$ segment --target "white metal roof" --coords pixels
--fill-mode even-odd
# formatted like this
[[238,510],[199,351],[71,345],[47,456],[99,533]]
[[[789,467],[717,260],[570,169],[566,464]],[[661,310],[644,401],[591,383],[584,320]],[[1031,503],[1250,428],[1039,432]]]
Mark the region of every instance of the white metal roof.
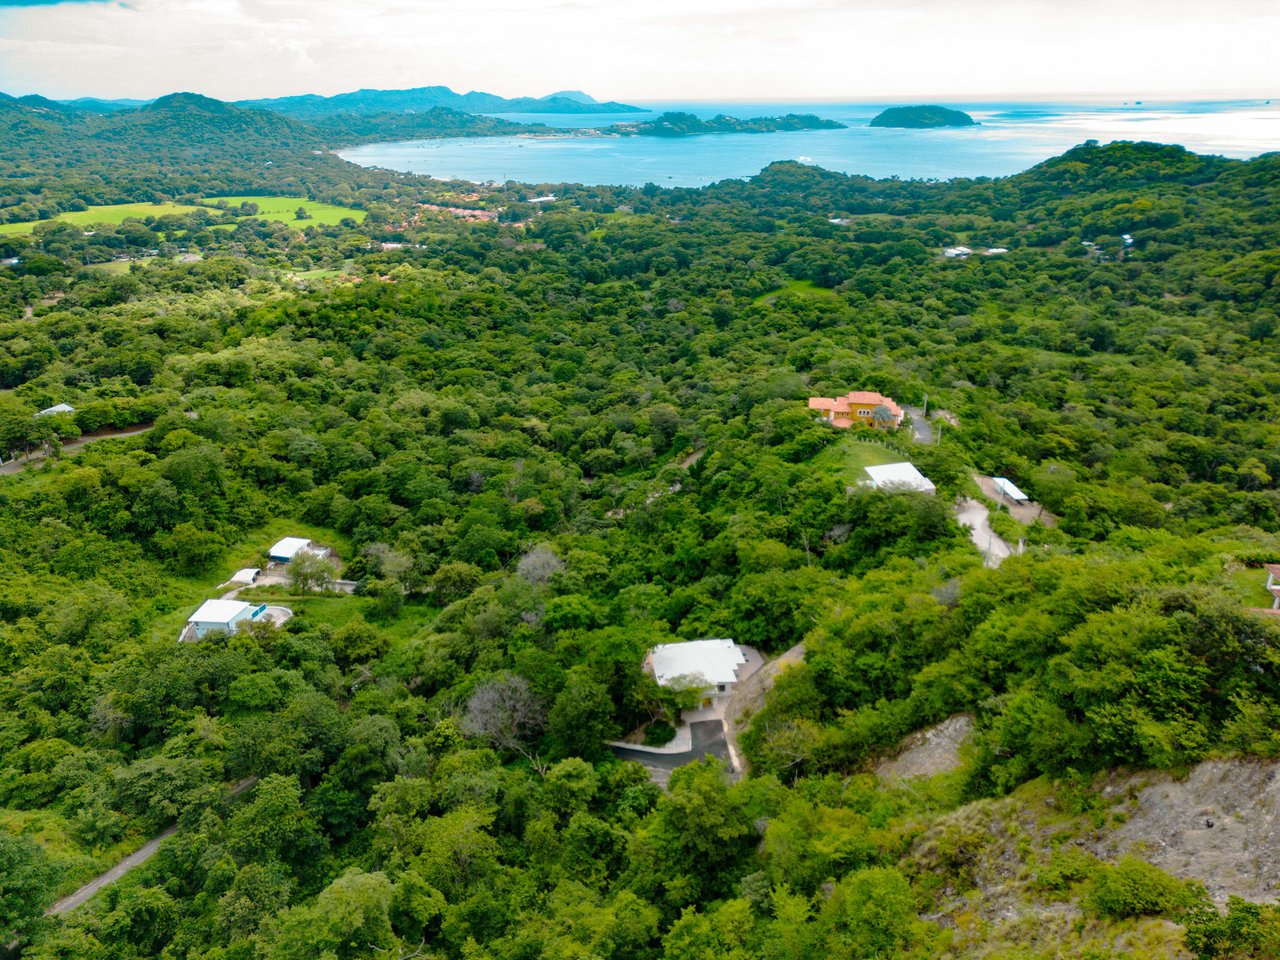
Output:
[[883,465],[869,466],[864,468],[875,488],[888,491],[907,490],[928,493],[936,492],[936,486],[920,473],[914,465],[908,462],[902,462]]
[[660,645],[652,648],[651,657],[655,678],[660,685],[669,685],[678,678],[687,677],[703,681],[707,685],[723,684],[736,682],[737,668],[746,662],[745,654],[731,639],[704,639],[699,640]]
[[243,583],[252,584],[260,572],[260,568],[246,568],[236,571],[227,582],[232,583]]
[[37,417],[59,414],[60,413],[75,413],[74,407],[66,403],[59,403],[47,408],[43,409],[36,414]]
[[271,547],[269,553],[272,558],[289,560],[293,558],[297,553],[310,547],[311,542],[308,538],[290,537],[285,537]]
[[189,617],[189,622],[229,624],[234,618],[250,608],[248,603],[236,600],[208,599]]
[[1020,502],[1031,499],[1015,485],[1006,478],[1000,477],[993,477],[994,486],[1006,497],[1013,501]]

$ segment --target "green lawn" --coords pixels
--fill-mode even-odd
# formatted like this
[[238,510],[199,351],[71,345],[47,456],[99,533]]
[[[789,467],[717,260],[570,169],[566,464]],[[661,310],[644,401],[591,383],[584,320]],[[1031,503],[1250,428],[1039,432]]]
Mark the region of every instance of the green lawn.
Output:
[[1255,608],[1270,608],[1275,598],[1266,588],[1267,574],[1261,567],[1247,567],[1242,569],[1228,571],[1224,576],[1225,581],[1224,586],[1237,596],[1243,606]]
[[813,471],[839,480],[849,485],[860,483],[868,479],[863,467],[902,462],[907,459],[902,453],[880,444],[858,440],[850,436],[846,436],[829,445],[810,461],[809,466]]
[[[228,206],[234,208],[245,202],[257,203],[259,217],[303,226],[308,224],[323,225],[335,225],[345,218],[350,218],[362,223],[366,216],[366,212],[298,197],[254,196],[207,197],[203,203],[213,207],[225,200]],[[312,219],[300,221],[296,219],[296,212],[300,206],[306,209]]]
[[150,257],[144,257],[126,261],[113,261],[87,265],[86,269],[111,275],[120,275],[127,274],[134,263],[148,263],[158,258]]
[[24,235],[31,233],[34,227],[42,223],[63,222],[83,227],[100,224],[117,225],[128,219],[141,219],[172,214],[185,214],[201,208],[195,206],[172,203],[132,203],[92,207],[86,210],[65,213],[49,220],[31,221],[18,223],[0,224],[0,236]]
[[838,294],[832,289],[817,286],[812,281],[802,280],[791,280],[779,289],[767,292],[756,297],[755,302],[767,301],[780,296],[788,295],[826,299],[833,299],[838,298]]

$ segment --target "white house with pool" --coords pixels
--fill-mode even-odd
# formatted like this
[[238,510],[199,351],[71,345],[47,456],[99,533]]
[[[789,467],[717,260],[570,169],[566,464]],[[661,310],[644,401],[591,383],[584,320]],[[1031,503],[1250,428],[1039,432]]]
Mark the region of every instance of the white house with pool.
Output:
[[208,599],[190,616],[179,638],[180,642],[201,640],[212,634],[230,636],[248,624],[258,622],[269,622],[278,625],[288,621],[292,616],[292,611],[284,607],[250,603],[234,599]]
[[223,599],[208,599],[189,618],[182,639],[190,639],[199,640],[214,632],[220,632],[229,636],[238,630],[244,624],[253,622],[265,614],[267,608],[265,604],[255,606],[243,601]]

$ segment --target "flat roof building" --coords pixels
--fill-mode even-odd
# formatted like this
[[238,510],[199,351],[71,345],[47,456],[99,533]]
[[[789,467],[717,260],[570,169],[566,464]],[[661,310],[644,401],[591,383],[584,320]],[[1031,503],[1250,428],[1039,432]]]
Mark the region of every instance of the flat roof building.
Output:
[[323,557],[329,554],[328,549],[314,544],[308,538],[292,537],[285,537],[272,546],[268,552],[269,558],[274,561],[284,563],[291,561],[297,555],[304,552],[315,554]]
[[729,639],[703,639],[655,646],[649,653],[646,664],[660,686],[686,685],[706,689],[712,688],[721,693],[726,692],[729,686],[737,681],[739,669],[748,661],[743,649]]
[[908,462],[863,467],[869,477],[871,486],[878,490],[886,492],[919,492],[933,495],[936,491],[936,486],[929,480],[912,464]]
[[256,620],[266,609],[266,604],[254,606],[244,601],[220,599],[208,599],[189,618],[181,639],[202,639],[210,633],[219,632],[230,635],[240,628],[243,624]]

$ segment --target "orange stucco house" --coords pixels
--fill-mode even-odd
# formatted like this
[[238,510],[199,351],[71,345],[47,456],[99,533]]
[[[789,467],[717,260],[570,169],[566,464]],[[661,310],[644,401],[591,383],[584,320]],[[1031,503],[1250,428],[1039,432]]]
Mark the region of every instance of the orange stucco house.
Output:
[[[857,423],[873,426],[896,427],[901,425],[904,415],[903,410],[893,399],[873,391],[853,391],[844,396],[834,398],[812,397],[807,401],[809,409],[814,410],[835,427],[848,428]],[[875,412],[881,406],[889,412],[889,418],[876,417]]]

